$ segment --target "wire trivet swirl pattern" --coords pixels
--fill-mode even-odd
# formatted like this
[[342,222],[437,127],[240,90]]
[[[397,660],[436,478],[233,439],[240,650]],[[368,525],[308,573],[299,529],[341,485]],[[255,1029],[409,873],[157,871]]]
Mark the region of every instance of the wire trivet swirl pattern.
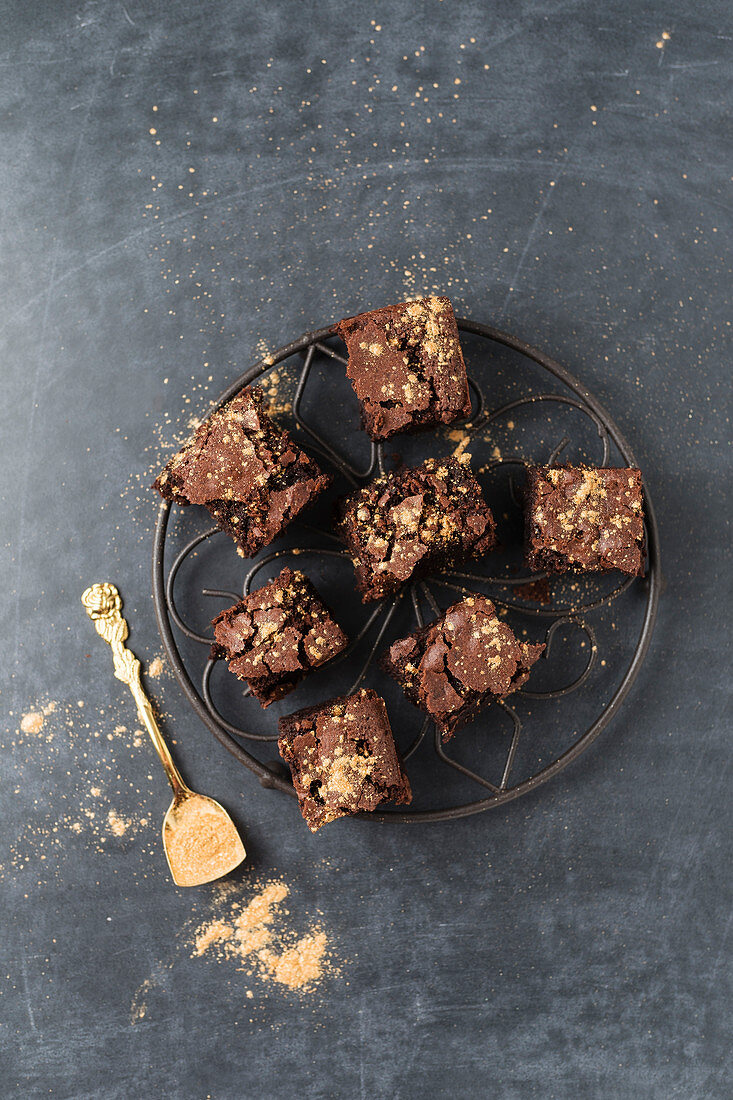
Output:
[[[560,637],[573,638],[583,651],[584,666],[548,690],[520,689],[506,702],[496,702],[472,724],[480,727],[489,711],[502,711],[508,730],[500,739],[500,758],[491,775],[458,759],[461,730],[446,749],[430,720],[405,703],[415,729],[406,740],[393,720],[394,731],[406,762],[429,745],[435,756],[432,786],[440,790],[439,768],[446,768],[461,779],[459,795],[451,783],[452,805],[420,808],[420,790],[414,788],[416,808],[361,815],[364,819],[397,822],[438,821],[477,813],[526,794],[562,770],[591,744],[619,710],[641,668],[651,639],[662,583],[656,522],[648,487],[645,483],[647,574],[645,580],[615,578],[611,589],[591,577],[570,588],[586,590],[555,606],[530,606],[534,595],[525,586],[542,581],[545,575],[490,575],[492,558],[416,582],[369,610],[348,646],[326,669],[350,661],[356,676],[344,693],[355,691],[376,669],[375,659],[394,636],[396,610],[407,601],[417,626],[433,618],[462,595],[480,591],[489,596],[502,614],[506,610],[546,629],[533,640],[546,642],[545,659],[552,658]],[[277,722],[271,719],[272,732],[254,732],[225,718],[215,700],[212,676],[216,663],[209,658],[197,672],[190,652],[195,647],[205,656],[213,638],[194,629],[176,603],[176,582],[183,567],[214,539],[233,545],[215,526],[205,530],[175,549],[176,536],[169,529],[172,507],[165,501],[159,511],[153,547],[153,595],[160,633],[171,666],[192,707],[218,740],[266,785],[294,796],[287,768],[276,758]],[[505,348],[548,373],[562,391],[522,394],[490,411],[485,392],[468,366],[473,412],[462,432],[464,447],[469,445],[485,489],[501,474],[519,472],[528,461],[552,465],[571,442],[567,434],[542,454],[494,457],[481,467],[475,459],[494,426],[527,411],[547,410],[550,425],[555,410],[574,410],[588,418],[602,450],[598,465],[608,465],[613,447],[625,465],[636,466],[631,449],[597,399],[560,364],[516,338],[476,322],[458,320],[459,329],[487,349]],[[528,735],[518,707],[526,700],[539,703],[586,693],[594,669],[603,664],[596,629],[589,618],[609,607],[633,586],[639,586],[645,595],[642,619],[632,651],[608,697],[602,698],[599,712],[582,729],[571,731],[568,742],[547,761],[541,735],[533,734],[537,760],[516,771],[517,753]],[[254,365],[229,387],[216,404],[225,404],[237,391],[290,360],[299,363],[299,375],[292,406],[293,428],[303,444],[342,477],[340,488],[343,493],[385,470],[384,444],[371,443],[368,460],[359,466],[308,421],[306,394],[316,366],[342,372],[346,360],[334,345],[331,327],[307,334]],[[341,562],[350,571],[350,557],[330,531],[298,524],[309,537],[308,543],[268,550],[247,565],[242,592],[246,594],[269,565],[298,567],[302,557]],[[220,601],[209,615],[242,598],[243,593],[206,585],[202,596]],[[174,628],[189,642],[186,655],[176,638]],[[494,727],[480,735],[491,740],[501,736]],[[267,760],[254,753],[258,744],[270,752]],[[287,711],[304,705],[291,695]],[[511,478],[510,491],[514,509],[519,507]],[[254,701],[238,707],[240,714],[257,705]]]

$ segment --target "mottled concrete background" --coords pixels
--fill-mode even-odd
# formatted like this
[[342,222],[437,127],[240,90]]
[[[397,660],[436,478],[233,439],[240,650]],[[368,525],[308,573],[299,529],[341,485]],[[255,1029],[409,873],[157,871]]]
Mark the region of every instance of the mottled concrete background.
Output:
[[[718,2],[354,3],[22,0],[3,4],[0,36],[3,497],[2,869],[0,1040],[3,1096],[241,1098],[295,1097],[707,1098],[730,1096],[729,871],[729,597],[728,397],[730,378],[730,5]],[[150,599],[151,473],[192,416],[265,349],[361,308],[432,290],[450,293],[460,313],[510,330],[552,353],[603,399],[629,438],[657,502],[667,587],[651,654],[622,713],[589,753],[540,792],[491,813],[449,825],[386,829],[349,821],[310,837],[289,800],[264,790],[219,747],[189,711],[165,664],[149,682],[190,780],[223,800],[246,830],[251,863],[233,882],[235,902],[272,877],[289,885],[284,936],[322,927],[333,950],[332,967],[314,990],[295,993],[210,956],[191,958],[191,934],[231,902],[212,889],[188,893],[171,888],[160,852],[158,825],[169,791],[78,600],[88,582],[107,577],[123,589],[137,652],[149,663],[161,652]]]

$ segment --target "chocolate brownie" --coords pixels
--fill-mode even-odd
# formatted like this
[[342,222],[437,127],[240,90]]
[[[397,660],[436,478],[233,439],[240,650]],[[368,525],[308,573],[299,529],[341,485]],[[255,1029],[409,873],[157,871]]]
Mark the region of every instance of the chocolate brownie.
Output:
[[215,641],[210,654],[215,658],[226,658],[231,671],[247,685],[264,708],[288,694],[308,672],[333,658],[347,646],[349,640],[334,620],[310,581],[303,573],[285,567],[275,579],[218,615],[213,621]]
[[510,627],[498,618],[492,601],[482,595],[472,595],[452,605],[440,619],[393,643],[382,659],[383,669],[396,679],[411,702],[420,708],[434,720],[446,741],[493,699],[501,699],[515,691],[526,682],[531,667],[545,649],[544,644],[534,645],[518,641]]
[[362,689],[355,694],[340,697],[280,718],[278,746],[282,757],[289,764],[302,815],[312,832],[329,821],[362,811],[372,811],[384,802],[408,803],[412,800],[411,788],[394,741],[384,701],[372,689]]
[[361,405],[363,424],[372,441],[384,440],[399,432],[413,431],[471,416],[471,406],[467,377],[454,313],[449,298],[433,296],[382,308],[340,321],[336,330],[346,343],[349,357],[347,372]]
[[468,464],[468,455],[459,459],[429,459],[415,468],[403,468],[383,475],[337,503],[337,530],[350,552],[356,571],[357,585],[365,602],[379,599],[395,591],[411,578],[458,564],[470,557],[480,556],[492,548],[495,542],[495,522]]
[[530,466],[527,470],[527,482],[525,494],[525,561],[531,570],[561,573],[571,570],[583,572],[605,572],[616,569],[633,576],[644,576],[645,547],[642,482],[640,470],[633,468],[594,468],[582,466]]
[[273,541],[305,506],[330,483],[331,477],[323,474],[314,460],[298,447],[287,432],[274,425],[263,410],[264,395],[259,388],[245,388],[226,405],[208,418],[178,453],[169,460],[154,485],[165,499],[181,505],[202,504],[209,510],[219,526],[235,540],[242,556],[249,557]]

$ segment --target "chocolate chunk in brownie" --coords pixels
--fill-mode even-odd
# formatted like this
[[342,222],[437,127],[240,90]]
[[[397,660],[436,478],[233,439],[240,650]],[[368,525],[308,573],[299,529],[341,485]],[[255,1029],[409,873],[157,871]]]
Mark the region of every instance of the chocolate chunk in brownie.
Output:
[[393,643],[382,659],[383,669],[396,679],[411,702],[420,708],[434,720],[446,741],[493,699],[501,699],[515,691],[526,682],[531,667],[545,649],[544,644],[533,645],[518,641],[511,628],[497,617],[493,603],[487,598],[477,594],[461,600],[449,608],[440,619]]
[[633,576],[644,576],[645,548],[642,481],[640,470],[633,468],[594,468],[583,466],[529,466],[525,495],[525,561],[531,570],[561,573],[571,570],[583,572],[606,572],[616,569]]
[[408,803],[412,800],[411,788],[393,737],[384,701],[372,689],[362,689],[355,694],[340,697],[280,718],[278,744],[281,755],[290,768],[302,815],[312,831],[337,818],[363,811],[372,811],[385,802]]
[[208,418],[178,453],[169,460],[154,485],[165,499],[181,505],[202,504],[208,509],[220,527],[234,539],[242,556],[249,557],[273,541],[305,506],[330,483],[331,477],[323,474],[314,460],[298,447],[289,434],[272,423],[263,410],[264,395],[259,388],[245,388],[227,404]]
[[397,433],[419,430],[470,416],[471,406],[467,377],[454,313],[449,298],[433,296],[378,309],[338,322],[337,332],[346,343],[349,357],[347,372],[361,405],[363,424],[372,441],[384,440]]
[[383,475],[337,503],[337,530],[350,552],[356,571],[357,585],[365,602],[379,599],[395,591],[411,578],[444,569],[485,553],[495,545],[495,522],[465,456],[461,459],[429,459],[417,467],[400,469]]
[[335,621],[310,581],[303,573],[285,568],[275,579],[218,615],[213,621],[215,641],[211,651],[211,657],[227,659],[230,670],[247,685],[264,708],[288,694],[308,672],[333,658],[347,646],[349,640]]

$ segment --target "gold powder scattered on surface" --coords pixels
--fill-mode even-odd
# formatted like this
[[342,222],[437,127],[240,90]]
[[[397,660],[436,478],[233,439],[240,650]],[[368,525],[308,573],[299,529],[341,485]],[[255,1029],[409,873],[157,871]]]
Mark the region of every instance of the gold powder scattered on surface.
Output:
[[258,977],[264,982],[302,991],[312,990],[327,976],[335,976],[338,972],[332,963],[328,935],[315,923],[301,936],[290,925],[288,912],[281,908],[290,891],[282,880],[268,882],[245,906],[239,901],[230,902],[228,916],[212,919],[198,928],[192,940],[192,958],[211,953],[221,958],[239,961],[247,973]]
[[20,725],[20,729],[21,733],[36,735],[40,733],[44,726],[45,718],[54,713],[57,705],[55,701],[51,701],[40,707],[30,711],[22,715]]
[[447,437],[449,441],[456,443],[462,442],[467,433],[462,429],[458,428],[456,429],[452,429],[447,432]]
[[168,983],[168,972],[172,969],[173,961],[163,963],[159,962],[155,964],[153,971],[139,986],[134,994],[130,1008],[130,1023],[134,1025],[145,1019],[148,1011],[148,999],[156,989],[166,987]]
[[20,726],[22,733],[38,734],[43,727],[44,719],[42,712],[38,711],[30,711],[22,716]]
[[292,948],[284,950],[280,955],[265,949],[260,956],[261,960],[270,970],[274,980],[292,989],[301,988],[312,985],[322,977],[324,958],[327,946],[327,939],[323,930],[302,937]]
[[[62,879],[66,859],[77,859],[80,842],[101,854],[119,844],[121,838],[142,837],[142,832],[159,819],[159,799],[153,795],[153,768],[143,772],[142,765],[152,757],[147,736],[124,724],[130,713],[130,704],[124,694],[117,700],[93,707],[82,700],[51,700],[39,697],[17,711],[8,711],[4,730],[0,732],[0,747],[6,767],[17,784],[44,783],[51,789],[63,774],[69,797],[58,804],[40,805],[19,824],[16,836],[8,838],[6,858],[0,868],[0,877],[35,867],[39,888],[51,878]],[[149,863],[142,855],[131,870],[133,877],[145,876]],[[144,785],[136,784],[133,777],[137,772],[147,776]],[[156,828],[156,856],[165,859],[159,848]]]
[[[107,816],[109,827],[113,835],[119,837],[125,834],[125,833],[130,826],[131,822],[122,818],[115,810],[110,810]],[[94,788],[91,792],[94,793]]]
[[152,982],[146,978],[139,990],[135,993],[130,1010],[130,1023],[135,1024],[145,1019],[147,1011],[147,1003],[145,1000],[145,994],[150,992]]
[[273,918],[273,906],[277,905],[285,899],[289,892],[288,887],[282,882],[272,882],[258,895],[250,902],[236,919],[235,924],[237,934],[240,938],[245,937],[247,933],[259,926],[269,924]]
[[232,934],[232,930],[231,926],[221,919],[213,921],[206,925],[196,937],[194,943],[193,956],[201,956],[213,945],[229,938]]
[[453,457],[457,459],[464,457],[464,460],[470,460],[471,456],[470,454],[465,454],[467,448],[471,441],[471,438],[467,433],[465,437],[458,445],[453,452]]
[[130,1019],[133,1024],[139,1022],[145,1018],[147,1011],[147,1004],[145,997],[149,992],[153,984],[150,979],[146,979],[136,992],[131,1006]]
[[149,676],[156,679],[159,678],[164,671],[165,667],[163,659],[159,656],[156,656],[150,663],[147,670]]

